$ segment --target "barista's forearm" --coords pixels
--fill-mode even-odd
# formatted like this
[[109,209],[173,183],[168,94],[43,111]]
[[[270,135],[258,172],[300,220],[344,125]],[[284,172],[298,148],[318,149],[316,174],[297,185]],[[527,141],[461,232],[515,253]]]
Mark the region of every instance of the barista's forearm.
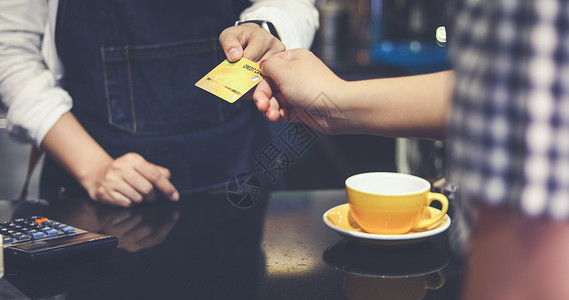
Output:
[[60,119],[49,131],[42,142],[42,147],[50,157],[56,161],[81,183],[86,188],[90,185],[98,173],[111,163],[113,160],[85,130],[72,113],[66,113]]

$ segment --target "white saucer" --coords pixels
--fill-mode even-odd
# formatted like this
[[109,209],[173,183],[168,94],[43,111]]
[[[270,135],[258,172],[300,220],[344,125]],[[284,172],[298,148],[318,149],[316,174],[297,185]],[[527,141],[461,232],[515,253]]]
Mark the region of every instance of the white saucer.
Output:
[[[387,246],[402,245],[420,242],[433,237],[445,231],[450,227],[451,220],[447,213],[441,221],[425,231],[416,232],[412,231],[408,233],[395,235],[374,234],[365,232],[354,222],[348,222],[349,205],[346,203],[334,207],[330,209],[323,214],[323,220],[326,225],[339,234],[354,241],[368,245],[375,246]],[[439,210],[429,206],[424,213],[424,218],[436,214]]]

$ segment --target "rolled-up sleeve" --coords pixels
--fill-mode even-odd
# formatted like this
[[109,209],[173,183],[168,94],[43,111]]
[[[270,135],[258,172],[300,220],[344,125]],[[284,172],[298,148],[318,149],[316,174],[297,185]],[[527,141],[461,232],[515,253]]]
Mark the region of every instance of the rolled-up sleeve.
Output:
[[254,0],[253,5],[244,11],[240,16],[241,20],[264,20],[272,22],[278,30],[281,40],[287,49],[300,48],[310,48],[315,33],[319,26],[319,17],[318,12],[314,5],[314,0],[289,0],[285,1],[279,0]]
[[71,110],[72,101],[68,93],[58,86],[56,78],[44,61],[41,51],[42,39],[48,25],[48,3],[44,0],[1,0],[0,5],[0,97],[3,103],[8,107],[7,122],[8,132],[13,139],[22,142],[29,142],[39,146],[47,133],[63,114]]

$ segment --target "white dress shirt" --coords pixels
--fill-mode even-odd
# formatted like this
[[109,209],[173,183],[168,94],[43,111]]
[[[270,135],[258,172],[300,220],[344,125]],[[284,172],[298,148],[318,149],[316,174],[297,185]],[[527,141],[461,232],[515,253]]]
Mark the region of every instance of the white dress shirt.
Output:
[[[16,141],[32,143],[38,147],[47,133],[63,114],[70,111],[73,102],[70,95],[57,84],[63,76],[63,68],[57,54],[54,38],[58,0],[1,0],[0,5],[0,99],[8,107],[7,128],[10,135]],[[314,6],[314,0],[281,1],[277,0],[252,0],[253,4],[241,13],[240,20],[264,20],[272,22],[277,29],[282,41],[287,49],[300,48],[309,48],[318,25],[318,12]]]

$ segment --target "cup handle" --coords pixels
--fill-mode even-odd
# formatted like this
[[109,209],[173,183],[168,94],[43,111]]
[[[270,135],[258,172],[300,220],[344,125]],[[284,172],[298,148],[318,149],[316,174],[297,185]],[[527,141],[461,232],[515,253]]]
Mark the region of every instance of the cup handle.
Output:
[[413,230],[423,230],[437,223],[444,217],[447,212],[448,208],[448,200],[446,196],[442,194],[438,193],[429,193],[428,198],[428,202],[427,206],[431,204],[435,200],[441,203],[442,207],[440,211],[436,216],[426,219],[420,220],[420,222],[413,227]]
[[442,269],[437,272],[438,278],[438,280],[436,281],[428,281],[426,285],[426,288],[432,290],[436,290],[440,288],[445,284],[446,278],[445,274]]

